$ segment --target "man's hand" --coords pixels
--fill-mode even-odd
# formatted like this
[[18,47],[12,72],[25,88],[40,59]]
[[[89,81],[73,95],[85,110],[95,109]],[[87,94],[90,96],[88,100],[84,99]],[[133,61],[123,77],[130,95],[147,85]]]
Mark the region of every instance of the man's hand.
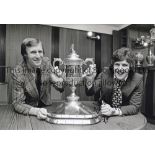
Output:
[[63,73],[58,67],[57,65],[55,68],[54,66],[54,73],[59,77],[61,77]]
[[105,115],[106,116],[112,116],[114,114],[114,110],[109,104],[105,104],[105,103],[101,105],[101,114]]
[[44,108],[39,108],[39,109],[37,113],[37,118],[40,119],[46,119],[48,114],[47,110]]
[[29,114],[37,116],[38,119],[46,119],[49,114],[45,108],[36,108],[32,107],[30,110]]
[[51,72],[50,76],[53,82],[56,83],[62,83],[63,82],[63,78],[62,77],[58,77],[56,74],[52,73]]
[[106,116],[112,116],[116,115],[114,116],[118,115],[120,115],[118,116],[122,115],[122,113],[120,109],[118,108],[113,108],[108,104],[107,104],[104,102],[101,103],[105,103],[101,105],[101,114],[102,114]]
[[54,72],[50,74],[50,76],[53,82],[56,83],[63,83],[61,82],[65,81],[66,74],[59,69],[57,65],[54,69]]
[[83,77],[84,77],[88,80],[90,81],[91,79],[91,81],[95,79],[96,75],[96,64],[91,64],[90,63],[89,68],[86,69],[83,75]]
[[86,69],[83,75],[84,78],[85,76],[86,80],[86,85],[89,90],[93,85],[94,80],[96,76],[96,64],[91,65],[93,64],[91,64],[88,69]]

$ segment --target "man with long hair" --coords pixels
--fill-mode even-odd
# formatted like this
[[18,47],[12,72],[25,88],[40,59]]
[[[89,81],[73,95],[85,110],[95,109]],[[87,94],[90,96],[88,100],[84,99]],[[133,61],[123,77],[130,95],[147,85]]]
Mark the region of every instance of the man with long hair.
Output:
[[98,93],[100,93],[100,97],[98,100],[101,104],[101,114],[106,115],[104,116],[125,115],[130,115],[137,114],[141,105],[143,93],[143,77],[141,74],[135,73],[134,69],[135,65],[134,55],[130,48],[122,48],[115,51],[114,52],[112,58],[112,62],[111,66],[106,68],[100,73],[96,79],[95,78],[96,75],[95,68],[91,67],[90,72],[86,77],[86,91],[87,95],[94,95]]

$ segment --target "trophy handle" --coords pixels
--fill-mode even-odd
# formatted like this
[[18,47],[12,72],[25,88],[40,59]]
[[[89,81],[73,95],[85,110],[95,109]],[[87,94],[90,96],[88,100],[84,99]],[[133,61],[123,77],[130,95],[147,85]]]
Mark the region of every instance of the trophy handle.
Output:
[[[88,62],[92,62],[90,63],[94,65],[95,63],[94,64],[94,59],[92,58],[86,58],[84,62],[82,63],[86,65],[87,65]],[[85,73],[82,75],[82,79],[83,78],[88,75]]]
[[60,62],[60,66],[61,64],[62,66],[63,62],[61,58],[54,58],[53,65],[54,68],[55,66],[55,64],[57,61]]
[[94,62],[93,58],[86,58],[84,62],[84,64],[87,64],[87,62],[92,62],[90,63],[94,64]]

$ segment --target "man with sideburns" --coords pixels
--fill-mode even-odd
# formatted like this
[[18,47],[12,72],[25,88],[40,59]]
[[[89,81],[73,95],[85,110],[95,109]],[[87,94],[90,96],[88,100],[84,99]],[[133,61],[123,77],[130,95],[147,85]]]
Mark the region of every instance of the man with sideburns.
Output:
[[13,103],[12,103],[16,112],[27,115],[32,115],[37,116],[38,119],[46,119],[48,114],[47,110],[44,108],[47,104],[48,105],[52,104],[51,97],[51,86],[55,87],[55,89],[59,90],[61,93],[63,90],[63,78],[61,77],[62,73],[63,72],[58,72],[57,68],[53,68],[53,67],[50,62],[49,58],[44,56],[45,54],[42,43],[39,39],[33,38],[25,38],[22,43],[21,46],[21,54],[23,58],[23,60],[20,64],[16,66],[12,73],[13,85]]

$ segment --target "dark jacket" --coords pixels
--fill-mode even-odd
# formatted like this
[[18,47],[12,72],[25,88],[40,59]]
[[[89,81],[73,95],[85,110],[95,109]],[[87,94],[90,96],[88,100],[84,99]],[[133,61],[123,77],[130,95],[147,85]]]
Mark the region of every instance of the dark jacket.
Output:
[[[27,114],[28,114],[33,105],[33,107],[38,107],[39,95],[36,85],[35,80],[34,74],[33,76],[33,71],[28,68],[24,61],[22,63],[16,66],[12,73],[13,85],[13,104],[16,111],[20,113]],[[45,57],[44,56],[41,66],[41,72],[42,72],[41,77],[41,81],[42,85],[41,86],[40,99],[43,104],[48,105],[52,104],[51,97],[51,85],[54,84],[52,85],[58,89],[58,90],[63,91],[63,89],[58,87],[60,87],[61,86],[57,83],[53,83],[50,77],[50,73],[53,72],[53,67],[51,66],[49,58]]]
[[[122,91],[122,103],[121,110],[123,115],[130,115],[135,114],[138,112],[141,105],[142,100],[143,96],[143,77],[141,74],[135,73],[134,73],[132,77],[128,77],[125,83],[122,87],[121,89]],[[98,75],[98,76],[94,82],[93,87],[92,87],[88,90],[86,87],[86,94],[89,95],[93,95],[99,93],[100,93],[100,99],[97,100],[103,100],[107,103],[111,105],[112,105],[113,84],[113,76],[112,72],[108,69],[106,69]]]

